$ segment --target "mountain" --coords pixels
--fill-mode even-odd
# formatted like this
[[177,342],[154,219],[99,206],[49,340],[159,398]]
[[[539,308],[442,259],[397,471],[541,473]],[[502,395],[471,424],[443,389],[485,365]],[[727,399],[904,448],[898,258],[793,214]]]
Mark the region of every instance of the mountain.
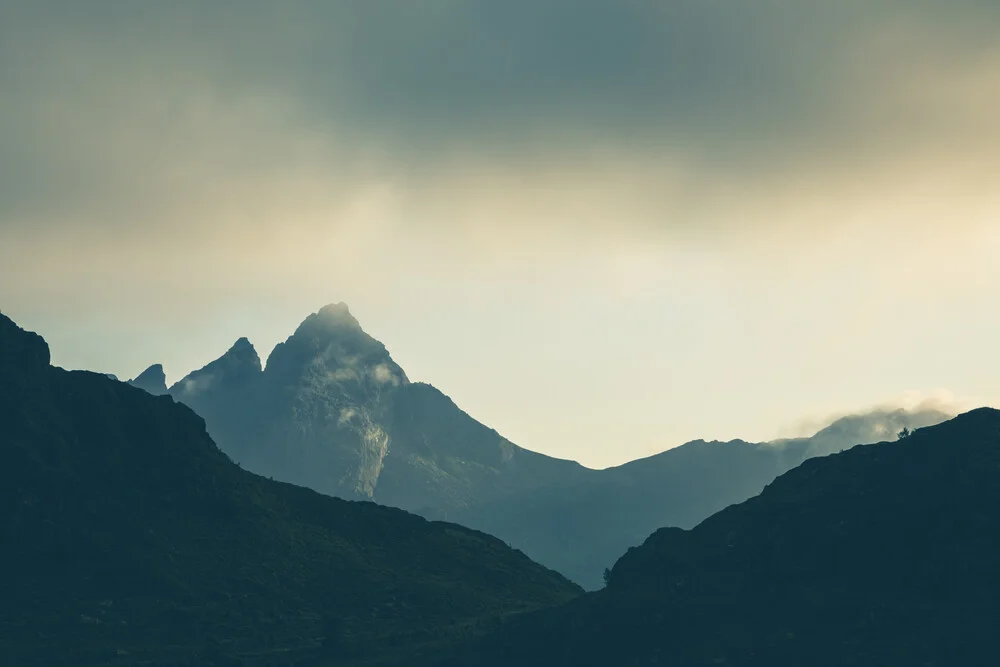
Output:
[[520,549],[534,559],[558,571],[592,591],[603,586],[603,574],[626,549],[639,544],[654,531],[665,526],[690,528],[716,512],[757,494],[776,477],[814,456],[837,452],[854,445],[893,437],[904,427],[912,430],[944,421],[949,416],[936,410],[875,410],[867,413],[842,417],[813,436],[765,443],[694,441],[641,460],[596,472],[577,484],[547,487],[466,508],[448,515],[450,519],[497,536]]
[[172,386],[169,393],[205,418],[210,434],[224,451],[251,471],[345,498],[366,499],[420,513],[427,518],[449,520],[493,534],[591,590],[603,586],[602,574],[627,548],[640,544],[650,533],[663,526],[691,527],[722,508],[753,496],[777,476],[809,457],[892,436],[904,427],[912,429],[943,421],[948,415],[934,411],[875,411],[841,418],[812,437],[765,443],[696,441],[623,466],[597,471],[521,449],[458,408],[448,397],[430,385],[411,382],[383,344],[368,335],[344,304],[335,304],[309,316],[287,340],[276,347],[264,367],[249,340],[241,338],[224,356]]
[[191,374],[170,388],[170,394],[206,418],[209,431],[223,450],[248,469],[344,498],[362,499],[443,516],[462,507],[537,486],[580,479],[591,472],[576,463],[554,459],[519,448],[461,411],[449,398],[429,385],[411,382],[383,345],[366,333],[344,304],[335,304],[310,315],[289,338],[272,351],[263,370],[251,344],[243,338],[222,358]]
[[55,665],[294,665],[404,663],[439,643],[481,632],[509,614],[561,603],[579,594],[579,588],[488,535],[454,525],[426,520],[397,509],[327,497],[307,489],[268,480],[241,469],[213,444],[200,417],[168,396],[154,396],[99,374],[53,368],[45,341],[0,314],[0,529],[4,565],[0,573],[0,652],[4,663],[25,667]]
[[128,381],[128,384],[141,389],[155,396],[167,394],[168,392],[164,370],[161,364],[154,364],[148,368],[135,378]]
[[518,665],[727,665],[779,667],[798,665],[989,665],[996,661],[995,629],[1000,619],[1000,446],[1000,411],[982,408],[895,442],[856,447],[838,454],[808,460],[768,485],[760,495],[713,515],[693,529],[662,528],[615,563],[607,588],[557,608],[514,620],[489,639],[439,664]]

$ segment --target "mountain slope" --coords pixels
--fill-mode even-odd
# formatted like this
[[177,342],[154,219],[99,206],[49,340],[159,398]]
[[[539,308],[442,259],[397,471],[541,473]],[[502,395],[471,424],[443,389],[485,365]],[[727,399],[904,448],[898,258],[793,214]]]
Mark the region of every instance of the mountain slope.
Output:
[[694,441],[650,457],[596,472],[580,483],[544,488],[470,507],[450,515],[450,519],[500,537],[537,561],[553,568],[592,591],[603,586],[603,574],[627,548],[641,544],[652,532],[664,526],[691,528],[714,513],[759,493],[771,480],[812,456],[839,451],[857,444],[892,437],[902,428],[916,429],[943,421],[948,416],[935,410],[879,410],[840,418],[811,437],[765,443]]
[[559,608],[521,618],[469,652],[442,664],[521,665],[647,665],[652,664],[782,666],[803,665],[983,665],[995,663],[995,628],[1000,615],[1000,413],[982,408],[896,442],[857,447],[839,454],[809,460],[775,480],[759,496],[715,514],[692,530],[662,529],[617,561],[606,589]]
[[97,374],[51,368],[46,342],[0,315],[0,526],[5,566],[0,574],[0,653],[6,662],[23,666],[60,664],[89,665],[287,665],[320,658],[342,664],[410,658],[430,645],[481,630],[505,614],[556,604],[574,597],[580,589],[489,536],[450,524],[434,523],[395,509],[325,497],[310,490],[270,481],[243,471],[214,446],[200,417],[167,396],[157,397]]

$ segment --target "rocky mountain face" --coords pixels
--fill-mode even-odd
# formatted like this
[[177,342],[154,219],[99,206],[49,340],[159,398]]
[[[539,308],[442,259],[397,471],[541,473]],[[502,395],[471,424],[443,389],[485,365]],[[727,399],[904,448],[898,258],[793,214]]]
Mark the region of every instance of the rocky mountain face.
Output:
[[275,347],[262,371],[253,347],[243,338],[225,355],[202,370],[195,371],[170,388],[170,394],[205,417],[209,430],[222,449],[247,469],[343,498],[366,499],[415,511],[445,515],[459,508],[555,480],[580,478],[590,472],[575,463],[553,459],[521,449],[461,411],[451,400],[429,385],[412,383],[380,342],[366,334],[345,305],[337,303],[309,316],[287,340]]
[[858,447],[834,455],[810,459],[768,485],[760,495],[719,512],[691,530],[665,527],[625,554],[611,570],[607,588],[558,608],[514,621],[485,642],[434,664],[521,665],[739,665],[749,667],[927,665],[989,665],[996,661],[995,629],[1000,617],[1000,412],[984,408],[918,431],[901,441]]
[[[581,593],[579,588],[488,535],[450,524],[430,522],[397,509],[327,497],[310,490],[261,478],[241,469],[215,446],[200,417],[168,396],[155,396],[97,374],[51,368],[47,343],[0,315],[0,530],[4,566],[0,571],[0,653],[4,663],[24,667],[55,665],[241,665],[249,667],[338,664],[407,664],[440,643],[482,632],[510,613],[559,604]],[[206,387],[224,387],[254,363],[246,345],[237,345],[231,360],[198,377]]]

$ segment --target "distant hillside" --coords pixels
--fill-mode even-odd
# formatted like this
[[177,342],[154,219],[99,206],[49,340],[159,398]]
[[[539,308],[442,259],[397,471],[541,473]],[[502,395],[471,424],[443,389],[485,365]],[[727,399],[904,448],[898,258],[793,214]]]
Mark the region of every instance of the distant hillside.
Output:
[[837,452],[854,445],[892,438],[904,427],[911,430],[944,421],[949,415],[936,411],[877,410],[865,414],[843,417],[811,437],[765,443],[695,441],[618,467],[598,471],[575,485],[555,485],[473,506],[447,515],[449,519],[493,534],[524,551],[532,558],[557,570],[592,591],[603,586],[603,571],[630,547],[640,545],[652,532],[663,527],[691,528],[715,512],[757,494],[776,477],[813,456]]
[[996,662],[995,630],[1000,619],[1000,426],[1000,411],[982,408],[939,425],[919,430],[905,440],[855,448],[839,454],[811,459],[775,480],[758,496],[716,514],[692,530],[662,529],[624,555],[612,568],[609,587],[558,608],[517,619],[488,640],[436,664],[497,666],[734,665],[751,667],[927,665],[990,665]]
[[0,529],[4,564],[0,578],[0,662],[21,667],[63,665],[234,665],[379,664],[411,659],[439,643],[481,632],[506,615],[568,601],[580,592],[576,586],[487,535],[446,523],[432,523],[400,510],[325,497],[310,490],[268,480],[242,470],[214,446],[200,417],[168,396],[156,397],[98,374],[51,368],[46,342],[0,315]]

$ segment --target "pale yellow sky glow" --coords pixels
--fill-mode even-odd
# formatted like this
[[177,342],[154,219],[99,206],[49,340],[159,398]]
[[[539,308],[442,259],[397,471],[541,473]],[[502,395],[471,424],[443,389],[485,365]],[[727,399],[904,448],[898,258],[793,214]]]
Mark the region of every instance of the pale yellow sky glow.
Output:
[[[974,2],[873,3],[761,0],[750,22],[737,4],[580,2],[440,3],[416,15],[401,2],[289,4],[283,8],[223,2],[147,10],[102,0],[83,15],[56,1],[23,7],[0,1],[0,309],[51,341],[55,363],[131,376],[160,361],[172,381],[221,354],[240,336],[249,336],[263,357],[307,315],[328,302],[345,301],[370,333],[384,342],[411,378],[433,383],[474,416],[525,447],[602,467],[652,453],[694,438],[771,439],[837,412],[932,399],[962,408],[998,397],[1000,310],[1000,114],[1000,7]],[[581,23],[552,32],[568,11]],[[402,12],[412,20],[409,32],[389,20]]]

